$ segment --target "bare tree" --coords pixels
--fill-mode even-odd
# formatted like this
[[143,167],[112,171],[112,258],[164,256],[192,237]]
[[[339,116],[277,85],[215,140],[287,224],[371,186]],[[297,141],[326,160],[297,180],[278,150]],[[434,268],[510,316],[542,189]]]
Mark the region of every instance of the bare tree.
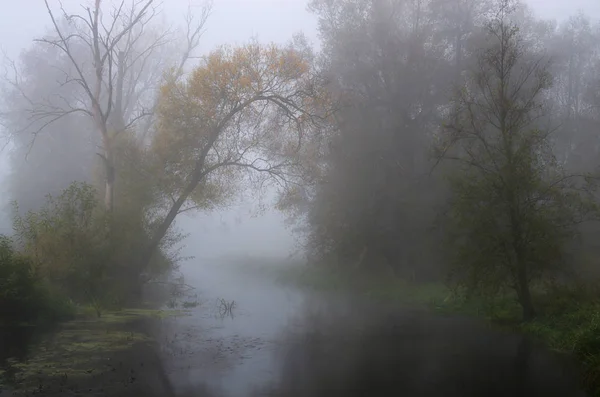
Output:
[[[61,5],[57,13],[46,0],[44,2],[52,24],[52,34],[34,41],[40,44],[56,49],[59,55],[66,58],[68,67],[59,69],[62,76],[57,83],[57,92],[40,99],[31,98],[23,87],[20,71],[12,63],[10,82],[15,91],[26,99],[25,117],[27,121],[17,132],[29,132],[33,133],[32,146],[37,135],[50,125],[70,115],[83,114],[91,120],[98,138],[100,150],[97,154],[102,160],[105,182],[104,203],[107,210],[112,211],[114,204],[114,193],[116,176],[115,163],[115,147],[118,136],[128,130],[148,131],[151,125],[156,93],[163,72],[174,64],[179,76],[183,74],[185,64],[191,58],[198,45],[212,6],[210,1],[204,2],[198,17],[194,17],[190,7],[186,19],[186,44],[176,59],[166,53],[175,42],[176,32],[172,29],[158,30],[152,23],[160,10],[153,0],[122,0],[108,11],[101,0],[95,0],[92,7],[83,7],[82,13],[68,13]],[[70,91],[63,93],[58,91],[70,86]]]

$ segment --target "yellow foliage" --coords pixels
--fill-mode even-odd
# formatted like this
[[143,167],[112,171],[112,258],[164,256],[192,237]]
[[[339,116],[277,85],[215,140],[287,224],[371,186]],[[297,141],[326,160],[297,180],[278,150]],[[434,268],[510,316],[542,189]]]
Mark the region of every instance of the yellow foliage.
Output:
[[[253,42],[240,47],[222,46],[205,57],[200,65],[183,81],[177,81],[171,77],[161,89],[158,110],[158,129],[151,147],[160,165],[160,178],[169,191],[181,191],[199,171],[212,170],[210,177],[203,177],[191,198],[201,207],[210,207],[231,196],[233,187],[240,174],[236,171],[221,169],[229,164],[244,161],[248,165],[248,155],[267,152],[271,155],[287,156],[293,143],[297,143],[304,127],[300,125],[309,123],[312,115],[327,103],[324,94],[317,89],[318,75],[315,71],[311,51],[302,51],[292,46],[264,45]],[[281,153],[272,152],[274,148],[283,148]]]

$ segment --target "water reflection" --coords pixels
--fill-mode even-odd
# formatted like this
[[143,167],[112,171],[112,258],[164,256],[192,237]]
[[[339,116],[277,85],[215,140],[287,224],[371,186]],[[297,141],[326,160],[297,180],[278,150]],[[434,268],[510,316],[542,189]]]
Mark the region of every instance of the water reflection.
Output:
[[171,342],[181,353],[173,356],[168,368],[177,395],[226,397],[243,396],[336,397],[400,395],[404,397],[446,396],[450,397],[583,396],[577,385],[573,370],[544,349],[517,335],[494,331],[473,320],[449,316],[435,316],[416,310],[387,308],[341,297],[308,294],[214,267],[198,275],[197,288],[204,293],[205,301],[223,299],[227,302],[235,301],[235,316],[217,318],[201,307],[194,309],[191,316],[178,319],[170,325],[170,336],[177,335]]
[[310,314],[303,330],[294,325],[286,331],[288,342],[282,345],[278,355],[282,370],[272,385],[256,390],[255,395],[300,397],[343,396],[347,397],[400,395],[406,397],[444,396],[455,397],[484,396],[488,397],[543,396],[584,396],[577,385],[574,373],[549,353],[532,344],[529,340],[515,335],[492,331],[470,320],[450,317],[438,317],[416,311],[384,312],[376,308],[364,309],[355,307],[351,315],[334,315],[330,313]]
[[35,327],[23,326],[16,326],[12,327],[0,327],[0,348],[0,367],[5,366],[8,358],[14,358],[20,360],[26,357],[32,343],[35,340],[39,333]]
[[14,364],[22,361],[28,358],[33,347],[47,335],[54,331],[51,329],[42,329],[32,326],[4,326],[0,328],[0,396],[10,396],[10,385],[17,370]]

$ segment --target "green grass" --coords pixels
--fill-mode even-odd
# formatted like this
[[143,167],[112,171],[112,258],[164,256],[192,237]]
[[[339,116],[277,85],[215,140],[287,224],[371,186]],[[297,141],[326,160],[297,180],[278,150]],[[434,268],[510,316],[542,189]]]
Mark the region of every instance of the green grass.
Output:
[[559,352],[566,353],[576,358],[580,364],[583,381],[588,391],[594,396],[600,396],[600,296],[595,288],[583,286],[571,286],[548,291],[543,295],[538,295],[536,301],[539,313],[534,321],[519,325],[519,329],[545,342],[548,347]]

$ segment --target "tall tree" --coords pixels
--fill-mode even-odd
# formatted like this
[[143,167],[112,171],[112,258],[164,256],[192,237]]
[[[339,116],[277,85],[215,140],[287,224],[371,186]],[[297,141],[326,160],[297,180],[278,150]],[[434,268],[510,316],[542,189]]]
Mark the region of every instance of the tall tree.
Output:
[[[430,229],[435,213],[434,208],[442,196],[441,185],[430,173],[429,149],[432,133],[440,121],[440,109],[447,103],[446,93],[453,82],[469,62],[471,50],[469,43],[484,7],[482,1],[462,1],[446,0],[409,2],[398,0],[376,1],[314,0],[309,5],[319,19],[319,28],[323,43],[325,65],[334,83],[334,89],[344,94],[346,108],[337,115],[338,132],[332,140],[324,175],[308,208],[309,240],[310,249],[323,260],[368,267],[381,264],[391,267],[399,275],[428,278],[439,259],[433,255],[435,242]],[[458,3],[471,13],[455,15],[447,10],[455,10]]]
[[[168,29],[159,30],[152,22],[158,11],[151,0],[127,2],[123,0],[110,10],[101,0],[96,0],[91,7],[85,7],[82,14],[71,14],[61,7],[58,13],[45,0],[45,5],[52,24],[52,33],[35,41],[56,51],[50,51],[59,62],[53,66],[57,68],[60,75],[55,81],[55,89],[42,98],[32,95],[32,86],[27,91],[22,85],[25,78],[16,67],[10,82],[18,93],[26,100],[20,116],[22,124],[15,133],[31,132],[34,138],[55,123],[75,115],[81,115],[89,119],[101,151],[97,153],[102,160],[104,177],[104,202],[107,210],[112,211],[114,204],[114,189],[116,178],[115,141],[120,134],[137,129],[143,132],[150,129],[156,95],[155,90],[160,82],[162,73],[173,65],[180,76],[183,72],[185,64],[197,46],[210,11],[211,3],[207,2],[202,9],[199,18],[193,18],[190,10],[187,20],[186,45],[175,55],[167,52],[174,39],[174,32]],[[139,123],[146,118],[147,123]]]
[[586,200],[587,186],[580,176],[566,175],[554,156],[549,132],[539,124],[545,112],[544,93],[551,87],[552,81],[545,57],[531,50],[510,17],[514,6],[507,0],[500,0],[496,12],[487,25],[489,45],[480,52],[477,68],[453,100],[439,148],[440,158],[458,161],[456,173],[451,175],[452,198],[448,213],[448,234],[454,261],[453,278],[470,291],[494,294],[509,288],[513,289],[522,308],[524,320],[530,320],[535,314],[531,293],[531,283],[554,273],[564,265],[563,256],[564,245],[576,232],[575,226],[591,214],[593,208]]

